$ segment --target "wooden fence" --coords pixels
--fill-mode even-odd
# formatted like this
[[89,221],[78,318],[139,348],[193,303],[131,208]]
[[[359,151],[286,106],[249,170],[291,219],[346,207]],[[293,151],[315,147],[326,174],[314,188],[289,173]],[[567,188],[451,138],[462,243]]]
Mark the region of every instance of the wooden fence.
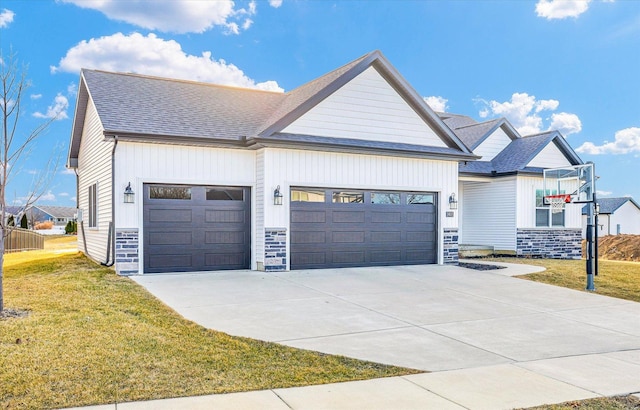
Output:
[[9,234],[5,239],[5,253],[24,251],[29,250],[44,249],[44,235],[38,233],[32,230],[17,228],[13,228]]

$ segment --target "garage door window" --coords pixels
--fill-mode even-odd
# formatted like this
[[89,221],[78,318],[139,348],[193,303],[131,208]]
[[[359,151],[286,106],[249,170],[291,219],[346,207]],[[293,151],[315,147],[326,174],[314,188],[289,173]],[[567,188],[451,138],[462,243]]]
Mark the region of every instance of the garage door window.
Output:
[[206,200],[221,200],[244,201],[244,190],[241,188],[216,187],[214,188],[206,188]]
[[182,200],[191,200],[191,187],[174,186],[158,185],[154,185],[149,187],[149,199],[159,199]]
[[408,194],[407,197],[407,204],[410,205],[435,204],[435,198],[434,194]]
[[400,193],[391,193],[371,192],[371,203],[374,204],[397,205],[401,204],[400,203]]
[[333,191],[333,203],[364,203],[364,192],[344,191]]
[[291,202],[325,202],[325,190],[301,189],[296,188],[291,190]]

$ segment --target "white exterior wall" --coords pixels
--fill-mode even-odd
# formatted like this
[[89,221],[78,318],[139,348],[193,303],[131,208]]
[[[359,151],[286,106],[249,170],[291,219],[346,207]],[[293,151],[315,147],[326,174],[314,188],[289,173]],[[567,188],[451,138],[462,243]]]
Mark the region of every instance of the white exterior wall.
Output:
[[495,131],[488,137],[474,150],[474,154],[482,156],[481,161],[490,161],[494,158],[512,142],[512,141],[502,128],[499,128]]
[[558,148],[552,140],[548,145],[544,148],[529,162],[528,166],[532,167],[551,168],[563,167],[568,166],[573,166],[570,162],[562,152]]
[[[252,250],[256,241],[256,151],[174,145],[138,143],[120,141],[117,146],[116,155],[115,191],[116,195],[116,229],[135,228],[139,230],[139,272],[143,272],[144,249],[142,245],[143,231],[143,184],[150,183],[238,186],[251,186],[252,198]],[[123,193],[129,181],[136,195],[134,204],[123,204]],[[252,268],[255,269],[255,260],[252,260]]]
[[416,113],[373,67],[369,68],[321,102],[284,129],[282,132],[289,133],[329,137],[392,142],[441,147],[447,146],[437,135]]
[[493,246],[497,250],[516,250],[516,206],[514,193],[516,189],[516,177],[511,178],[503,178],[489,182],[462,181],[463,191],[461,195],[461,223],[460,244]]
[[[92,100],[89,99],[85,118],[81,143],[78,158],[78,170],[79,180],[78,205],[83,214],[83,221],[78,227],[78,249],[85,253],[85,242],[87,255],[98,262],[106,262],[108,239],[108,229],[112,218],[111,209],[111,159],[112,143],[104,141],[103,128]],[[89,187],[97,182],[97,226],[93,228],[88,228],[89,216],[89,198],[88,191]]]
[[[517,181],[517,228],[536,228],[535,220],[536,190],[543,190],[543,176],[538,177],[518,176]],[[565,207],[565,227],[556,227],[560,229],[567,228],[582,228],[582,219],[581,215],[583,204],[567,204]],[[539,227],[545,229],[551,229],[554,227]]]
[[611,215],[609,227],[610,227],[610,234],[615,235],[617,232],[617,225],[620,224],[620,234],[640,234],[640,210],[630,201],[628,201],[621,206]]
[[[457,218],[446,218],[444,212],[448,210],[447,199],[452,192],[457,194],[458,180],[458,165],[456,161],[445,161],[366,155],[285,149],[269,148],[264,150],[264,193],[265,215],[263,228],[278,228],[283,227],[287,229],[287,255],[290,255],[289,231],[290,221],[290,187],[294,186],[411,191],[437,192],[439,199],[438,239],[439,247],[439,263],[442,263],[442,240],[443,228],[457,228]],[[273,205],[273,191],[279,184],[284,197],[282,206]]]

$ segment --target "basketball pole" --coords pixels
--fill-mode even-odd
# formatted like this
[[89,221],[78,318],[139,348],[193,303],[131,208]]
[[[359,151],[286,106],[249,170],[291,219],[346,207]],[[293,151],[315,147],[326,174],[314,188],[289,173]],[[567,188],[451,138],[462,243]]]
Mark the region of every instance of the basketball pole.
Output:
[[587,210],[587,225],[586,236],[587,242],[586,246],[587,253],[586,270],[587,278],[586,291],[595,291],[594,276],[597,270],[596,264],[597,258],[597,254],[594,258],[594,252],[595,248],[594,243],[594,236],[598,234],[594,230],[594,223],[596,219],[595,213],[596,209],[595,176],[595,163],[592,170],[594,174],[592,192],[593,192],[591,200],[588,205]]

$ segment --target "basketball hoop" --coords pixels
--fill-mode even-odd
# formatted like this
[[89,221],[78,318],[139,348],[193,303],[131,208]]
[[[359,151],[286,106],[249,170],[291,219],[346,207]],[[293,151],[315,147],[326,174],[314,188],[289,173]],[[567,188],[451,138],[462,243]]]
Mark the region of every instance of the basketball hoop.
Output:
[[566,203],[571,203],[571,194],[560,194],[558,195],[548,195],[544,197],[546,202],[550,205],[551,212],[554,214],[559,213],[563,211]]

